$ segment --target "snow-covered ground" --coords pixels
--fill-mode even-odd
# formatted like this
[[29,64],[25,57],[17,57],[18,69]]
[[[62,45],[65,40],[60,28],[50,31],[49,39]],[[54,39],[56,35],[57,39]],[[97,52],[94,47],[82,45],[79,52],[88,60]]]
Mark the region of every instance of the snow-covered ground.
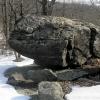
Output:
[[[15,57],[14,55],[10,56],[5,56],[1,55],[3,56],[0,55],[0,100],[29,100],[30,98],[30,97],[23,95],[17,93],[13,86],[6,84],[7,80],[7,79],[4,75],[4,73],[8,68],[17,67],[17,66],[20,67],[24,65],[28,65],[33,63],[33,60],[28,58],[24,57],[25,60],[21,62],[13,62],[14,59],[15,61]],[[72,88],[72,92],[71,93],[66,95],[67,100],[100,100],[100,85],[96,85],[98,86],[87,87],[83,87],[75,86]]]
[[96,85],[98,86],[84,87],[82,87],[76,86],[72,88],[72,92],[71,93],[66,95],[67,100],[100,100],[100,85]]
[[30,97],[19,94],[18,94],[14,88],[15,87],[13,87],[10,85],[6,84],[7,80],[8,79],[4,76],[4,72],[9,68],[15,67],[19,66],[19,67],[24,65],[28,65],[33,63],[33,60],[28,58],[23,57],[26,59],[24,61],[20,62],[13,62],[14,58],[15,59],[14,55],[10,56],[6,56],[2,55],[2,57],[0,54],[0,100],[29,100],[30,98]]

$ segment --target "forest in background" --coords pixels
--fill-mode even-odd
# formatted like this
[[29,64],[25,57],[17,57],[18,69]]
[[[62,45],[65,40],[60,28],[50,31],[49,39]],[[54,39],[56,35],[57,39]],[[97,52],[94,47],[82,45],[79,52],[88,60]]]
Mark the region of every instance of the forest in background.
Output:
[[[14,28],[17,22],[21,20],[22,18],[28,14],[39,15],[39,16],[43,15],[47,15],[58,16],[70,18],[72,19],[81,21],[86,22],[90,22],[96,25],[100,25],[100,8],[99,6],[95,6],[93,2],[93,0],[89,0],[91,1],[91,5],[82,4],[74,3],[75,2],[70,3],[66,3],[65,0],[61,3],[62,2],[54,2],[57,0],[52,0],[49,2],[45,2],[48,0],[0,0],[0,38],[1,36],[0,41],[0,48],[5,48],[4,44],[6,44],[6,40],[9,38],[9,34],[13,29],[14,31]],[[43,9],[45,10],[43,13]]]

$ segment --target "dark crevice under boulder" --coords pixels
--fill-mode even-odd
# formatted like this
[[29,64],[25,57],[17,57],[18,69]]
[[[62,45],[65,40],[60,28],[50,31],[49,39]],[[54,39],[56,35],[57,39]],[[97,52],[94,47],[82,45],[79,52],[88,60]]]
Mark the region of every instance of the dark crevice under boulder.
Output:
[[11,32],[9,40],[9,44],[11,47],[12,48],[21,54],[30,58],[34,59],[36,63],[42,66],[47,66],[47,67],[51,66],[55,67],[62,66],[66,67],[67,66],[80,65],[84,65],[88,60],[89,59],[93,57],[94,58],[100,58],[100,34],[99,27],[94,25],[90,23],[86,23],[76,22],[66,18],[60,17],[50,17],[52,16],[47,17],[43,16],[45,17],[33,16],[29,15],[24,18],[19,22],[18,22],[16,26],[17,26],[13,32]]

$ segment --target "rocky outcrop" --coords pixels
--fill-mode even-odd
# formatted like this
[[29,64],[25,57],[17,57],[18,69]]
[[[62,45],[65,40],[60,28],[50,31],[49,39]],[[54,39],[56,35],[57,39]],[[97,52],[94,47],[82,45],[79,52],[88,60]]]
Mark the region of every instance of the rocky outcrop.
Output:
[[77,65],[82,65],[86,63],[89,58],[93,57],[100,58],[100,34],[99,29],[97,26],[87,23],[76,22],[66,18],[60,17],[43,17],[31,16],[29,15],[24,18],[19,22],[18,22],[15,30],[10,34],[9,43],[11,47],[12,48],[18,52],[23,55],[31,58],[34,59],[37,64],[45,66],[58,66],[64,66],[76,64]]

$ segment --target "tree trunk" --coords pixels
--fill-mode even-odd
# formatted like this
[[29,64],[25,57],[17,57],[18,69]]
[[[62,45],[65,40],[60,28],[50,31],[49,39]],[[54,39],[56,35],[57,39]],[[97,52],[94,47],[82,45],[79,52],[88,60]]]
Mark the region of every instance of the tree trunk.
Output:
[[47,15],[47,0],[42,0],[42,15]]
[[44,15],[51,15],[52,14],[53,6],[54,5],[56,0],[50,0],[52,1],[45,0],[41,0],[43,1],[39,0],[37,1],[41,4],[42,8],[41,14]]
[[14,54],[16,58],[15,61],[18,62],[20,61],[21,57],[21,55],[15,51],[14,50]]

